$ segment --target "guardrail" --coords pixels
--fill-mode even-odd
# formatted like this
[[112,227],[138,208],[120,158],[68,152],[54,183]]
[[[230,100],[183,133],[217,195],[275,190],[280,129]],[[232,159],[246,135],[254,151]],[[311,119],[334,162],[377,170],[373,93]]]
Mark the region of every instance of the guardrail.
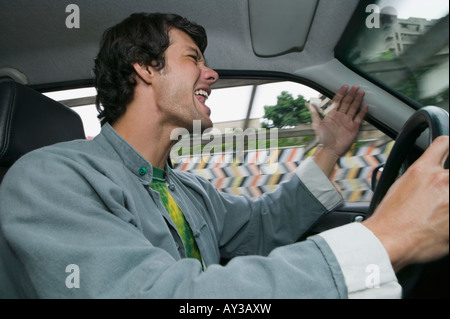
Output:
[[[304,146],[256,150],[245,150],[243,156],[237,156],[236,152],[222,152],[211,154],[202,154],[180,157],[180,161],[174,164],[174,169],[191,172],[207,179],[220,191],[240,195],[245,195],[253,198],[276,189],[280,183],[291,178],[295,170],[302,161],[314,153],[315,148],[308,149]],[[346,201],[354,202],[359,201],[370,201],[372,194],[370,186],[373,169],[385,161],[392,147],[393,141],[373,140],[359,141],[338,162],[332,175],[331,179]],[[297,136],[292,131],[283,136]]]

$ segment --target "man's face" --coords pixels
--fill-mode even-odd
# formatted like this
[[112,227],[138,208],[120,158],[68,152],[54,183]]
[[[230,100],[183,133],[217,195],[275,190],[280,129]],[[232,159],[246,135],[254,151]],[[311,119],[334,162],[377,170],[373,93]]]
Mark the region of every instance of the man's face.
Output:
[[215,83],[218,79],[218,74],[213,70],[207,67],[203,55],[193,40],[186,33],[176,29],[172,29],[169,33],[171,43],[165,53],[165,59],[166,63],[164,68],[158,72],[152,84],[155,92],[157,106],[164,116],[163,117],[164,124],[187,129],[192,132],[194,120],[200,120],[202,130],[213,126],[212,122],[210,118],[211,110],[205,103],[211,92],[211,85]]

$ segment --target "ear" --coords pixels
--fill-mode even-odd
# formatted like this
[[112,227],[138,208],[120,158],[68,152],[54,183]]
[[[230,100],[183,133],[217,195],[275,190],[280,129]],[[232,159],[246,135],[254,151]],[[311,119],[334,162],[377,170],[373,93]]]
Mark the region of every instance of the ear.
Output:
[[145,83],[150,85],[152,83],[155,72],[154,68],[151,67],[146,65],[137,63],[133,63],[133,67],[138,76],[142,79]]

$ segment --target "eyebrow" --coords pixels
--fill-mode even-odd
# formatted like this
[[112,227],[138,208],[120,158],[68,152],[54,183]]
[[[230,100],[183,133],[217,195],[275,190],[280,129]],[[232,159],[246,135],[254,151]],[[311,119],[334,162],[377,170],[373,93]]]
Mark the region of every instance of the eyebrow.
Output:
[[196,48],[191,46],[190,47],[189,45],[188,50],[194,52],[198,57],[198,59],[203,60],[205,65],[207,65],[206,60],[202,53]]
[[195,48],[190,46],[189,45],[188,50],[194,52],[196,55],[201,56],[201,53]]

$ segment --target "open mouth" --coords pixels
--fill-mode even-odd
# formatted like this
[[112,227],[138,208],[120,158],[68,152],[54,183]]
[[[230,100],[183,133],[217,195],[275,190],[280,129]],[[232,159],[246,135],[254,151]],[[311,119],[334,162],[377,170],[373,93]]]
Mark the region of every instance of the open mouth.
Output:
[[194,93],[196,99],[203,105],[204,111],[209,117],[211,113],[211,109],[205,104],[209,97],[209,94],[207,90],[203,89],[196,89]]
[[209,96],[208,92],[202,89],[199,89],[194,92],[194,93],[198,100],[204,104],[209,97]]

